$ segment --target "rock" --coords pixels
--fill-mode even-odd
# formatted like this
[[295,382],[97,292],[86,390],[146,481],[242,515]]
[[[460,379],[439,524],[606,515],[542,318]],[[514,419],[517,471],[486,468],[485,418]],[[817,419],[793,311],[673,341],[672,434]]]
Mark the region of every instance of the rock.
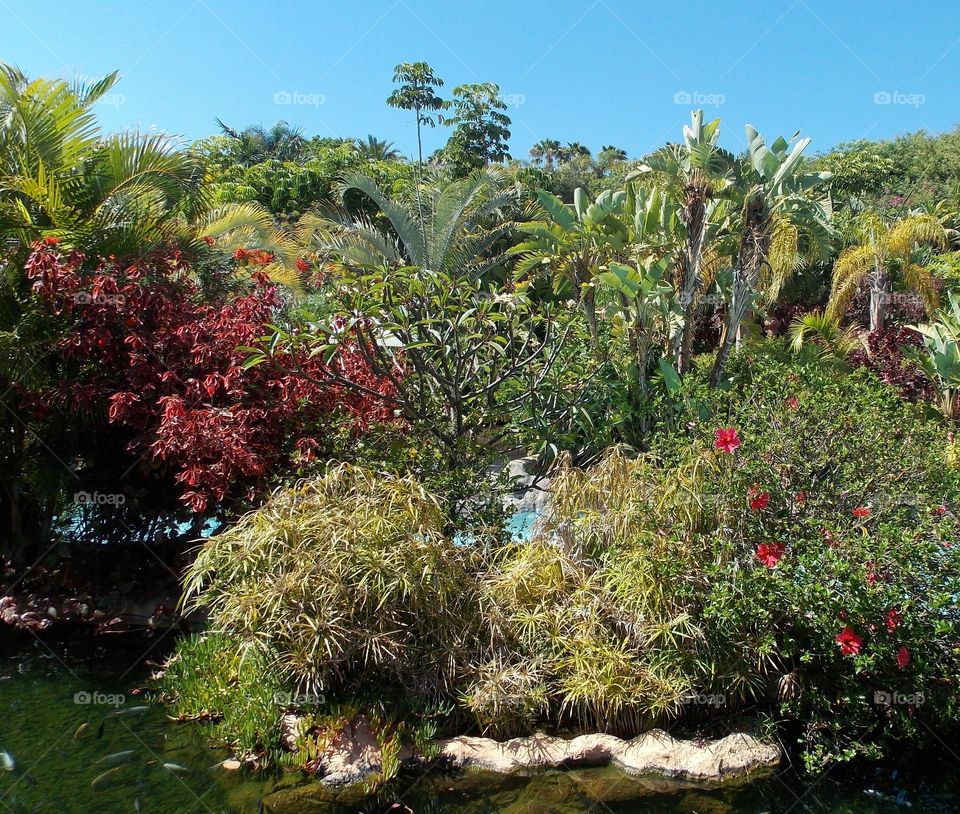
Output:
[[758,770],[775,768],[782,758],[777,745],[744,733],[735,733],[716,741],[700,742],[676,739],[661,730],[654,730],[630,741],[614,758],[614,763],[630,774],[657,774],[694,780],[714,781],[750,774]]
[[[379,772],[382,764],[382,753],[375,734],[366,715],[361,714],[340,731],[320,757],[323,784],[334,786],[344,786],[358,783]],[[409,759],[410,754],[401,755],[401,759]]]
[[440,756],[458,768],[478,768],[505,773],[534,769],[579,766],[600,766],[612,763],[628,773],[638,775],[652,774],[694,780],[718,781],[776,767],[782,755],[776,745],[742,733],[733,734],[717,741],[698,742],[676,739],[658,729],[627,741],[606,734],[584,735],[568,740],[542,735],[499,742],[487,738],[459,737],[439,742]]
[[550,500],[549,490],[550,478],[539,476],[540,463],[536,457],[529,456],[510,460],[494,468],[495,472],[505,467],[513,489],[504,499],[504,506],[510,513],[532,513],[539,517],[544,517],[548,513]]
[[289,751],[295,751],[297,746],[297,741],[300,733],[299,728],[300,717],[293,713],[288,713],[281,716],[280,729],[280,738],[282,746]]
[[235,771],[240,769],[242,765],[241,761],[234,759],[227,759],[220,764],[223,769],[230,771]]

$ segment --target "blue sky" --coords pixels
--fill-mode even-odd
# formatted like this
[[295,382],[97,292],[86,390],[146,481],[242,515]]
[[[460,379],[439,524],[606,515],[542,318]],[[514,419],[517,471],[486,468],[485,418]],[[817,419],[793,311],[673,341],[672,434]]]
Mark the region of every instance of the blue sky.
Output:
[[[639,2],[635,0],[557,0],[551,3],[522,0],[357,0],[350,2],[222,0],[0,0],[0,60],[14,63],[33,76],[97,76],[118,68],[124,79],[99,107],[105,129],[152,128],[193,139],[216,131],[216,117],[236,127],[285,119],[314,135],[387,137],[410,155],[416,147],[412,117],[384,105],[396,62],[427,60],[446,81],[446,90],[462,82],[496,81],[510,104],[513,155],[525,157],[530,144],[544,137],[581,141],[594,150],[611,143],[639,156],[678,134],[692,106],[723,117],[723,142],[732,149],[743,148],[743,124],[749,122],[767,135],[811,135],[816,152],[858,137],[883,138],[914,130],[945,131],[960,121],[955,84],[960,73],[960,22],[947,3],[922,0],[908,4],[891,0],[795,0],[791,2]],[[446,141],[445,129],[426,133],[425,147],[432,149]]]

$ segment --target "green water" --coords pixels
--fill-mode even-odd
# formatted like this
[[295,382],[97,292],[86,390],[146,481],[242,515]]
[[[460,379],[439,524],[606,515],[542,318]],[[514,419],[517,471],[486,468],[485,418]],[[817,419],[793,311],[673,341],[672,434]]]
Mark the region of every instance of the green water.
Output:
[[223,770],[218,764],[226,755],[205,745],[201,726],[169,722],[161,708],[144,705],[133,692],[148,676],[150,667],[144,665],[145,650],[154,657],[170,641],[103,650],[91,642],[68,648],[31,639],[11,652],[0,650],[0,750],[13,757],[13,770],[4,771],[0,755],[0,814],[39,812],[70,814],[170,814],[174,812],[305,814],[451,813],[456,814],[548,814],[672,812],[690,814],[741,814],[829,812],[851,814],[879,814],[883,812],[960,812],[960,764],[945,747],[943,755],[926,758],[922,771],[898,772],[890,767],[836,771],[819,778],[800,779],[789,768],[776,776],[737,789],[709,790],[686,788],[660,780],[630,778],[610,768],[546,773],[534,777],[454,776],[434,770],[423,776],[401,778],[374,800],[329,802],[327,793],[298,774],[259,776]]

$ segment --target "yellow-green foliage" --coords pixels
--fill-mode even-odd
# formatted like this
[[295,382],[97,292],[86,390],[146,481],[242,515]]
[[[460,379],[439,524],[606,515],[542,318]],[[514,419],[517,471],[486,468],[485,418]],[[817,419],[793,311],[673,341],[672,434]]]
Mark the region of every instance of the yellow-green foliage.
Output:
[[[692,529],[700,522],[701,512],[691,510],[681,489],[666,490],[654,467],[643,459],[632,459],[615,449],[587,472],[564,465],[553,482],[554,504],[546,533],[528,544],[510,546],[497,554],[485,580],[485,606],[492,629],[492,654],[462,698],[481,724],[503,734],[533,722],[538,714],[588,727],[633,732],[680,711],[683,700],[700,690],[710,671],[695,658],[702,642],[681,592],[686,575],[692,572],[694,552],[686,540],[658,527],[658,520],[681,514]],[[682,512],[674,512],[673,496],[679,496]]]
[[203,545],[185,580],[188,605],[207,607],[213,629],[245,639],[259,639],[273,644],[284,676],[306,691],[324,693],[385,681],[428,696],[448,687],[467,658],[465,652],[478,638],[477,605],[468,568],[469,553],[443,534],[446,518],[435,500],[412,478],[381,474],[348,465],[332,466],[324,477],[276,492],[267,504]]

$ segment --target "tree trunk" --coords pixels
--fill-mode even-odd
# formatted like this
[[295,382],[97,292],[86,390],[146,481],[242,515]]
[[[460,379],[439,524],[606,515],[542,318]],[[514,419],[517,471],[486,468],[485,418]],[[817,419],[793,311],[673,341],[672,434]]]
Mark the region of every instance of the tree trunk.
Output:
[[599,340],[596,313],[596,308],[595,297],[592,288],[585,293],[582,301],[582,305],[590,336],[593,349],[596,350],[599,348]]
[[889,280],[885,270],[878,266],[874,273],[870,296],[870,329],[871,333],[884,330],[885,309],[889,294]]
[[683,220],[687,229],[687,240],[682,258],[683,272],[682,287],[679,300],[683,316],[683,324],[680,332],[674,339],[672,353],[673,361],[678,373],[683,374],[689,370],[690,362],[695,301],[700,283],[701,263],[707,223],[706,214],[706,202],[707,192],[702,186],[690,185],[685,192],[686,199],[683,211]]

